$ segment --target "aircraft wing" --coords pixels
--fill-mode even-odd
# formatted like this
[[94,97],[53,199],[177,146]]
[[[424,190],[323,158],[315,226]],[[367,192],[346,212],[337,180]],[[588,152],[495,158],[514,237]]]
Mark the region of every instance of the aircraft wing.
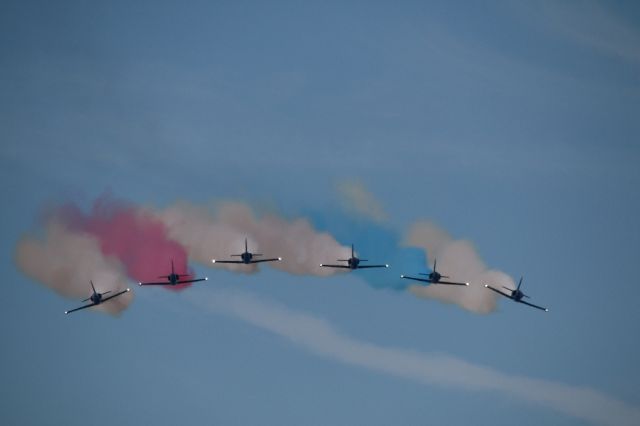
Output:
[[468,286],[469,284],[470,283],[465,283],[453,282],[443,281],[441,280],[434,284],[456,285],[459,286]]
[[65,310],[65,314],[67,314],[80,310],[91,307],[96,305],[96,303],[91,303],[93,304],[86,305],[73,309],[66,311]]
[[346,265],[342,265],[326,264],[320,264],[321,267],[341,268],[346,269],[351,269],[350,267]]
[[358,265],[356,269],[376,268],[386,268],[389,266],[387,265],[363,265],[365,266]]
[[194,282],[205,281],[209,278],[201,278],[199,279],[185,280],[181,280],[176,283],[178,284],[192,283]]
[[217,260],[213,259],[212,261],[215,265],[215,263],[234,264],[241,264],[245,263],[244,261],[226,260]]
[[139,282],[140,287],[141,286],[150,285],[171,285],[171,282],[167,281],[163,281],[165,282]]
[[520,299],[519,303],[523,303],[524,304],[538,309],[543,310],[546,312],[548,312],[548,309],[531,303],[521,300]]
[[419,281],[421,282],[432,283],[432,281],[428,279],[424,278],[420,278],[407,276],[401,275],[401,278],[409,279]]
[[280,258],[273,258],[269,259],[265,259],[251,260],[250,264],[251,263],[257,263],[266,262],[279,261],[282,259]]
[[509,295],[495,288],[488,285],[485,285],[485,287],[508,298],[512,299],[511,295]]
[[102,303],[109,300],[114,298],[125,293],[129,292],[131,290],[127,288],[128,289],[126,289],[115,294],[103,299],[102,300],[101,304]]

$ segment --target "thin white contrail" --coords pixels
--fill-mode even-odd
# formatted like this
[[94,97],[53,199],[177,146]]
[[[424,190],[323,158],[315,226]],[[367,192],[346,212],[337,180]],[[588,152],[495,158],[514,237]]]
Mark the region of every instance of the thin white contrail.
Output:
[[262,300],[249,293],[221,291],[213,291],[209,293],[190,293],[184,296],[212,312],[228,315],[283,337],[317,355],[427,384],[473,391],[496,391],[550,408],[570,416],[596,424],[609,425],[640,425],[640,409],[620,401],[594,389],[563,384],[556,382],[519,376],[510,376],[491,368],[478,365],[450,356],[421,353],[411,350],[381,346],[352,338],[335,329],[329,322],[306,313],[294,311],[278,303]]

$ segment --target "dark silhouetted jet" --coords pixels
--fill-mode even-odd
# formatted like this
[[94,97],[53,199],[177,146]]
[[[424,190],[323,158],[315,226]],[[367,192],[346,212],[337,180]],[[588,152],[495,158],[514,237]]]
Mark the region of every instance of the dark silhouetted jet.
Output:
[[510,299],[516,302],[520,303],[548,312],[548,309],[525,301],[524,302],[523,298],[529,298],[529,296],[524,294],[520,289],[523,280],[522,276],[516,289],[514,290],[504,286],[502,287],[510,292],[509,293],[505,293],[489,285],[485,285],[485,287]]
[[256,257],[263,256],[263,254],[252,253],[248,251],[248,243],[245,237],[245,249],[244,253],[231,255],[231,257],[240,257],[242,260],[220,260],[212,259],[212,263],[239,264],[251,264],[265,262],[280,261],[283,259],[280,257],[276,258],[260,259],[253,259]]
[[402,278],[425,282],[432,284],[457,285],[460,286],[469,286],[469,283],[465,282],[465,283],[446,281],[442,281],[441,278],[449,278],[448,276],[444,276],[437,272],[436,268],[436,264],[437,260],[434,258],[434,264],[432,272],[428,274],[420,273],[420,275],[424,275],[429,278],[424,278],[412,277],[403,275],[399,276]]
[[64,312],[67,314],[80,310],[94,306],[98,305],[107,301],[130,291],[129,287],[108,297],[102,297],[105,295],[111,293],[111,291],[107,291],[103,293],[98,293],[96,290],[92,281],[90,281],[91,286],[93,294],[88,298],[81,301],[84,302],[91,300],[91,304],[86,305],[70,310]]
[[151,285],[169,285],[174,286],[179,284],[183,284],[196,282],[209,280],[207,277],[203,278],[193,279],[181,279],[184,277],[191,277],[191,274],[175,274],[173,259],[171,262],[171,274],[157,277],[160,278],[164,278],[168,281],[156,282],[140,282],[139,284],[140,286]]
[[338,261],[347,262],[347,265],[324,264],[320,264],[321,267],[339,268],[355,270],[355,269],[376,268],[388,268],[389,266],[388,264],[374,265],[360,265],[360,262],[365,262],[369,260],[365,259],[360,259],[357,257],[355,255],[354,245],[352,243],[351,250],[351,257],[348,259],[338,259]]

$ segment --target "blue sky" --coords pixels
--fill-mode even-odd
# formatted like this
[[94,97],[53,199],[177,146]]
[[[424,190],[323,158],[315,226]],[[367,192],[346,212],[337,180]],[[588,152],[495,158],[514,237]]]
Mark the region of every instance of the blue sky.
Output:
[[[218,2],[171,3],[4,2],[0,9],[0,158],[4,205],[1,226],[5,306],[1,313],[3,348],[0,359],[1,424],[83,424],[90,415],[93,423],[218,424],[584,424],[584,419],[504,392],[471,390],[422,382],[322,356],[289,338],[222,310],[210,310],[195,302],[231,293],[327,322],[333,329],[359,342],[428,354],[443,354],[505,374],[591,388],[633,407],[640,407],[635,260],[640,242],[638,185],[640,86],[640,7],[627,3],[451,4],[447,2],[280,4]],[[487,264],[517,277],[523,274],[529,294],[552,309],[549,315],[501,300],[496,314],[478,315],[432,300],[417,299],[407,293],[373,289],[354,274],[323,279],[292,276],[266,268],[251,277],[196,267],[210,282],[181,294],[137,288],[134,303],[119,319],[90,312],[67,318],[61,312],[75,304],[22,275],[12,261],[19,237],[34,228],[44,203],[72,199],[86,204],[106,190],[138,203],[163,207],[181,199],[201,205],[222,197],[273,206],[287,215],[309,214],[321,225],[330,223],[340,205],[335,185],[351,180],[360,181],[386,209],[389,227],[400,233],[416,220],[431,219],[456,237],[472,241]]]

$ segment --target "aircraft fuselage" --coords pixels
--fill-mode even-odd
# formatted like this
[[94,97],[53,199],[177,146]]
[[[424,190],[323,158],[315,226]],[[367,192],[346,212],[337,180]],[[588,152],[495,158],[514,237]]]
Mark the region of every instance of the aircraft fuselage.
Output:
[[102,294],[98,293],[95,293],[91,295],[90,299],[93,303],[98,304],[100,304],[102,300]]
[[525,296],[523,292],[518,289],[514,290],[513,289],[511,297],[516,301],[520,301]]
[[251,263],[253,256],[253,254],[249,252],[245,252],[240,255],[240,256],[242,260],[245,264],[247,264]]
[[352,258],[347,259],[348,265],[351,269],[357,269],[360,262],[360,259],[356,257],[352,257]]

